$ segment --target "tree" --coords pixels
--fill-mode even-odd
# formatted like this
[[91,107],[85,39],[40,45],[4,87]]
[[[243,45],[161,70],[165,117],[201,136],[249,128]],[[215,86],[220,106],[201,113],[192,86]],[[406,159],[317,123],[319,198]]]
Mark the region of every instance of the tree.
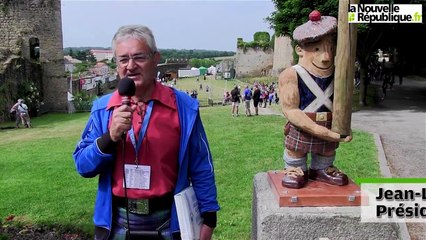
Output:
[[218,62],[213,59],[198,59],[194,58],[189,60],[189,64],[193,67],[199,68],[200,67],[206,67],[215,66],[217,63]]
[[[423,21],[423,24],[360,24],[358,28],[357,54],[357,58],[360,65],[361,79],[360,104],[366,105],[366,101],[368,81],[367,75],[368,71],[368,65],[370,61],[375,61],[376,51],[379,49],[392,53],[397,50],[399,54],[398,59],[396,63],[399,67],[398,71],[415,74],[421,74],[421,68],[418,63],[425,61],[421,58],[426,54],[426,48],[423,43],[426,39],[426,27]],[[395,4],[418,4],[422,1],[414,0],[409,1],[403,0],[394,0],[392,1],[380,0],[374,1],[361,1],[361,3],[369,3],[373,2],[379,4],[389,4],[389,2],[393,2]],[[423,17],[425,14],[426,9],[423,8]],[[402,36],[415,36],[416,37],[399,37]],[[406,68],[411,65],[411,69]]]
[[189,60],[189,62],[190,66],[198,68],[199,67],[203,64],[201,64],[201,59],[193,58]]
[[298,0],[272,0],[275,5],[277,10],[271,13],[271,16],[267,17],[266,20],[269,21],[272,27],[275,31],[277,35],[282,35],[291,36],[295,28],[308,20],[308,16],[311,11],[316,9],[322,13],[322,15],[328,15],[337,17],[338,9],[338,0],[312,0],[308,1]]
[[81,62],[83,63],[79,63],[75,64],[75,67],[74,72],[77,73],[83,73],[88,71],[91,66],[91,65],[86,62]]
[[274,42],[270,40],[270,36],[268,32],[256,32],[254,35],[254,40],[249,42],[245,42],[242,38],[237,38],[237,46],[239,49],[243,49],[244,53],[248,48],[261,48],[264,50],[265,50],[269,48],[273,48],[273,44]]
[[87,61],[89,61],[91,63],[96,63],[97,61],[97,60],[93,54],[93,53],[88,50],[87,52],[86,50],[87,57]]
[[265,42],[269,43],[270,41],[270,34],[267,32],[256,32],[253,37],[254,41],[261,42]]
[[104,62],[108,65],[110,69],[116,69],[117,65],[116,64],[115,58],[112,58],[111,61],[109,61],[105,60]]
[[[360,24],[358,28],[357,47],[357,58],[359,62],[361,70],[361,85],[360,98],[360,103],[365,104],[367,85],[367,69],[368,63],[375,56],[374,53],[378,49],[392,49],[397,48],[404,58],[407,64],[414,65],[413,72],[419,71],[419,63],[424,61],[419,57],[426,54],[426,48],[423,43],[426,39],[426,24]],[[319,10],[322,15],[338,16],[338,0],[314,0],[310,1],[294,0],[272,0],[275,5],[277,10],[273,12],[266,19],[271,25],[277,35],[284,35],[292,37],[292,34],[295,28],[307,21],[309,13],[313,10]],[[392,0],[394,1],[384,0],[364,1],[360,0],[360,4],[388,4],[391,2],[395,4],[419,4],[422,0]],[[401,36],[413,36],[414,33],[416,37],[398,37]],[[426,16],[424,7],[422,16]]]
[[[322,15],[327,15],[337,17],[338,13],[338,0],[312,0],[308,1],[298,0],[272,0],[275,5],[277,10],[271,13],[271,15],[265,19],[271,24],[271,26],[275,31],[275,36],[288,36],[292,39],[292,34],[295,28],[306,22],[311,11],[316,10],[320,11]],[[293,61],[297,62],[298,57],[297,54],[293,53]]]
[[86,51],[81,51],[77,50],[75,54],[75,58],[82,61],[86,61],[87,59],[87,55]]
[[211,58],[223,56],[231,56],[235,55],[235,52],[226,51],[206,50],[199,50],[195,49],[191,50],[187,50],[183,49],[184,50],[168,49],[160,49],[161,57],[161,58],[160,62],[164,63],[166,59],[189,59],[196,58],[198,59]]

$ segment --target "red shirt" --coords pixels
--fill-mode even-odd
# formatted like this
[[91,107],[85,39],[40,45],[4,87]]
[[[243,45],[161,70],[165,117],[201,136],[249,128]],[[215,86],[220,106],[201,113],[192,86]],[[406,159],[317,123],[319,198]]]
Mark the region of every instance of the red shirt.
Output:
[[[154,101],[152,112],[144,139],[138,152],[138,164],[151,166],[150,189],[146,190],[142,189],[127,189],[127,196],[132,199],[149,198],[162,196],[167,193],[172,192],[176,184],[178,171],[178,158],[180,139],[180,127],[177,109],[176,98],[173,90],[160,84],[155,81],[155,86],[150,100]],[[112,190],[114,196],[124,197],[123,174],[122,143],[117,144],[116,158],[113,175]],[[138,141],[145,110],[133,112],[133,120],[132,124],[135,133],[136,141]],[[126,164],[135,164],[135,149],[131,141],[128,133],[126,138],[125,153]],[[116,90],[112,96],[108,104],[107,109],[121,106],[121,98]],[[147,102],[143,107],[147,107]],[[136,104],[132,101],[131,104]]]

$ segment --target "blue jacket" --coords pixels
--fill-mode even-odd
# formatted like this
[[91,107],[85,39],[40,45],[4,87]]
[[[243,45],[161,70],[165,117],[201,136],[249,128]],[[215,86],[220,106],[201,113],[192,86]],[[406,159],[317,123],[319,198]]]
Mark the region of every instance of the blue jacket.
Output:
[[[191,181],[199,203],[199,208],[201,213],[219,211],[219,206],[217,200],[217,192],[215,184],[213,164],[208,142],[206,136],[201,120],[198,108],[198,101],[191,98],[181,91],[174,90],[177,104],[181,133],[180,146],[178,159],[179,165],[178,176],[175,190],[175,194],[189,186]],[[80,175],[90,178],[99,175],[98,190],[95,205],[93,221],[96,226],[111,230],[112,222],[112,174],[115,158],[114,154],[107,154],[100,152],[95,140],[108,131],[109,120],[112,115],[113,110],[106,110],[107,105],[112,94],[109,94],[95,101],[94,102],[88,122],[82,134],[82,139],[77,145],[73,155],[76,168]],[[173,203],[171,217],[171,232],[179,231],[179,227],[175,205]]]

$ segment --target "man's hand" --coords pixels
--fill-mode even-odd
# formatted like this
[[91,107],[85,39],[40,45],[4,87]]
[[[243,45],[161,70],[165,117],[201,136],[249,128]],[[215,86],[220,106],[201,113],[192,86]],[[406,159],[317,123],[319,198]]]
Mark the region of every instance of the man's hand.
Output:
[[111,140],[115,142],[117,142],[122,139],[121,138],[123,134],[124,133],[131,129],[132,125],[132,116],[133,112],[136,108],[136,105],[131,106],[123,105],[119,107],[115,109],[114,109],[111,121],[110,134]]
[[210,227],[204,224],[201,226],[200,239],[201,240],[211,240],[212,238],[213,233],[214,229],[215,228],[210,228]]

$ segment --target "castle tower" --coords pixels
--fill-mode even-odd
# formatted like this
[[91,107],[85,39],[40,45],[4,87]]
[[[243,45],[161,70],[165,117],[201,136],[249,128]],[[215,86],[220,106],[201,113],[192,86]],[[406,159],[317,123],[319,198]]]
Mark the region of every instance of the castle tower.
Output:
[[[61,11],[61,0],[0,0],[0,89],[7,90],[3,92],[4,96],[0,95],[0,104],[5,103],[10,104],[18,98],[24,96],[17,96],[20,90],[22,94],[22,83],[27,82],[32,82],[39,88],[41,99],[43,103],[40,108],[41,112],[67,112],[67,85],[64,68]],[[4,111],[6,106],[0,106],[0,111]]]
[[280,37],[275,37],[274,44],[273,65],[272,72],[272,76],[279,76],[282,71],[287,68],[292,66],[293,58],[293,48],[291,44],[291,40],[290,37],[286,36],[278,36]]

